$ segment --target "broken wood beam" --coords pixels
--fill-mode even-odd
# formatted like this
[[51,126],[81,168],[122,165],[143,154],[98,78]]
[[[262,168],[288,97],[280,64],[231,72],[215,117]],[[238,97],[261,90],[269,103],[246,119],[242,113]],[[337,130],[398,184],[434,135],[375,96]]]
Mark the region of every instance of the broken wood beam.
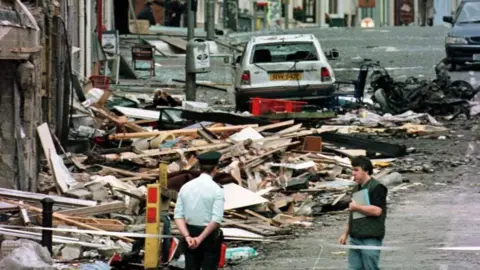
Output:
[[[20,212],[22,220],[25,226],[28,226],[30,223],[30,219],[29,217],[26,209],[22,207],[20,207]],[[21,200],[20,203],[23,203]]]
[[[126,133],[111,135],[109,137],[110,140],[119,140],[139,138],[147,138],[167,133],[167,134],[178,135],[176,136],[183,135],[196,135],[198,130],[199,129],[176,129],[178,130],[160,131],[144,132]],[[240,125],[236,126],[218,127],[213,127],[207,128],[210,132],[217,133],[241,130],[248,127],[252,127],[253,128],[259,126],[256,124],[252,125]]]
[[275,235],[275,233],[271,231],[264,230],[256,228],[253,226],[241,223],[235,222],[232,221],[225,218],[224,219],[223,226],[228,226],[235,227],[249,231],[265,236],[270,236]]
[[83,217],[89,216],[93,216],[112,213],[125,211],[127,208],[124,202],[122,201],[113,201],[115,202],[110,202],[108,203],[90,207],[86,207],[66,210],[58,211],[57,213],[64,215]]
[[[97,228],[102,230],[109,231],[120,232],[125,230],[126,226],[125,224],[124,224],[118,220],[114,219],[101,219],[97,218],[75,217],[69,217],[69,220],[78,222],[87,225],[93,226]],[[60,221],[56,220],[55,222],[54,220],[54,225],[64,224],[68,224],[69,221],[63,221],[65,220]]]
[[291,134],[295,132],[297,132],[301,130],[302,126],[301,122],[300,124],[295,125],[282,130],[274,134],[275,135],[279,135],[279,136]]
[[122,125],[138,133],[144,132],[146,130],[134,123],[126,121],[121,121],[117,118],[111,115],[104,110],[99,108],[94,108],[96,107],[92,106],[89,108],[91,109],[102,117],[110,121],[122,126]]
[[285,121],[268,125],[262,126],[255,128],[254,128],[257,132],[261,132],[272,129],[288,126],[290,126],[294,124],[294,120],[287,120],[289,121]]
[[249,214],[262,220],[263,221],[269,223],[267,224],[276,225],[280,225],[273,220],[265,217],[251,210],[247,209],[244,211]]
[[56,205],[57,204],[71,206],[94,206],[98,203],[95,201],[76,199],[59,196],[40,194],[10,189],[0,188],[0,197],[6,198],[10,198],[15,200],[19,200],[38,203],[43,199],[49,197],[54,200]]
[[146,174],[135,172],[133,172],[108,166],[100,165],[102,168],[112,172],[118,173],[126,176],[133,177],[141,177],[142,179],[149,180],[154,180],[158,178],[158,176],[156,175],[150,174]]
[[[136,156],[121,157],[121,159],[126,160],[134,159],[136,158],[149,157],[165,155],[177,154],[179,150],[180,149],[175,149],[163,150],[155,149],[153,150],[147,150],[146,149],[145,154],[134,155]],[[181,150],[185,153],[188,152],[202,151],[205,150],[213,150],[215,149],[228,147],[231,144],[227,143],[219,143],[221,144],[217,144],[202,146],[186,148]]]
[[[68,224],[80,227],[86,229],[88,229],[98,231],[105,231],[94,226],[82,223],[75,220],[70,219],[69,216],[67,216],[54,212],[53,214],[52,212],[52,217],[65,222]],[[0,201],[19,206],[24,208],[30,211],[38,213],[42,213],[44,211],[40,208],[21,203],[5,199],[0,199]],[[120,236],[116,236],[114,237],[129,243],[133,243],[134,241],[133,239],[125,237]]]
[[292,146],[300,144],[299,140],[298,142],[294,142],[280,146],[276,149],[269,151],[268,152],[261,155],[259,155],[251,159],[244,162],[245,166],[249,166],[252,162],[262,158],[270,155],[276,152],[284,150],[289,147]]

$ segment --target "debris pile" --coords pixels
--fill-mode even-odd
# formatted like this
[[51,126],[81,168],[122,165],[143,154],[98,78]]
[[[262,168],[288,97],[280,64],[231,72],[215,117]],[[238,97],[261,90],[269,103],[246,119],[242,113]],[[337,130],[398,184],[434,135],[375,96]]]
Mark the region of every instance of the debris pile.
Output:
[[432,115],[455,115],[464,114],[470,117],[470,106],[469,102],[480,89],[475,89],[467,82],[462,80],[452,81],[448,75],[446,67],[440,62],[436,69],[437,77],[433,80],[421,80],[415,77],[411,77],[402,82],[394,80],[385,69],[377,69],[371,74],[370,83],[374,91],[372,100],[380,106],[382,111],[386,113],[396,114],[400,114],[410,110],[419,113],[428,113]]
[[[82,92],[72,106],[72,128],[68,138],[76,144],[65,149],[46,123],[37,128],[45,160],[40,171],[36,192],[31,192],[0,188],[0,205],[3,214],[0,230],[9,242],[2,249],[0,264],[28,268],[31,264],[18,256],[19,252],[32,254],[30,258],[46,269],[55,268],[57,264],[73,264],[104,268],[106,263],[125,269],[134,269],[142,264],[144,254],[151,251],[146,248],[150,222],[157,224],[163,239],[159,256],[164,264],[182,264],[182,250],[177,248],[180,234],[173,221],[173,211],[178,193],[184,184],[200,175],[197,157],[200,153],[216,150],[222,153],[218,172],[213,179],[223,187],[225,196],[225,217],[221,226],[226,240],[232,247],[247,242],[277,242],[299,230],[313,228],[314,216],[345,210],[351,197],[350,190],[355,184],[352,180],[350,158],[361,155],[370,157],[375,167],[374,178],[402,189],[410,187],[404,178],[393,170],[396,160],[412,151],[405,146],[356,136],[351,133],[366,133],[388,136],[398,133],[423,135],[448,131],[428,113],[416,113],[407,110],[398,115],[386,114],[382,116],[362,109],[338,116],[321,112],[303,112],[295,115],[295,120],[283,120],[293,115],[283,113],[271,114],[265,117],[214,111],[206,103],[185,101],[163,90],[148,94],[124,96],[90,86]],[[256,251],[247,246],[235,249],[229,247],[226,252],[226,258],[235,261],[256,256]],[[159,187],[160,193],[154,211],[147,211],[152,203],[148,199],[152,187]],[[45,258],[46,249],[16,238],[42,241],[54,259]],[[51,225],[47,214],[49,201],[53,199],[53,211]],[[397,87],[384,76],[383,90],[387,91],[387,86]],[[426,164],[417,171],[431,172],[432,168]],[[13,248],[10,252],[3,249],[9,245]]]
[[381,136],[400,136],[404,135],[411,136],[440,136],[449,132],[449,129],[443,126],[442,124],[429,114],[425,113],[415,113],[412,111],[408,111],[401,114],[395,115],[387,113],[383,115],[375,114],[377,113],[364,109],[360,109],[358,110],[353,110],[330,120],[326,122],[333,125],[328,127],[336,128],[339,133],[349,134],[350,133],[362,133],[375,134]]
[[[4,235],[35,240],[41,240],[43,219],[41,204],[46,197],[54,200],[52,254],[56,262],[70,263],[85,259],[108,260],[117,254],[122,254],[124,264],[141,263],[146,229],[146,196],[149,183],[162,183],[161,204],[163,234],[176,236],[180,235],[171,217],[177,194],[184,184],[200,175],[196,158],[199,153],[215,150],[223,154],[215,180],[225,188],[225,217],[222,228],[227,242],[266,242],[279,241],[279,236],[287,238],[295,229],[312,227],[313,216],[345,209],[349,198],[348,192],[353,185],[349,156],[370,155],[380,178],[397,157],[407,155],[406,146],[359,139],[340,132],[339,126],[323,126],[319,128],[306,128],[292,120],[281,122],[266,122],[236,115],[218,117],[243,124],[236,125],[214,122],[195,122],[181,128],[177,126],[162,130],[152,130],[151,122],[158,124],[159,120],[138,121],[147,114],[135,114],[134,108],[118,109],[116,114],[99,105],[101,98],[83,108],[94,116],[90,142],[94,146],[81,153],[65,152],[45,122],[37,130],[46,160],[38,181],[38,193],[4,189],[0,189],[0,199],[5,217],[1,230]],[[168,254],[173,239],[165,237],[162,256],[164,263],[173,263],[180,259],[179,254]],[[42,253],[30,247],[40,259]],[[158,111],[140,109],[149,112],[158,116]],[[44,260],[44,264],[51,265],[51,261]],[[202,113],[196,112],[202,119]]]

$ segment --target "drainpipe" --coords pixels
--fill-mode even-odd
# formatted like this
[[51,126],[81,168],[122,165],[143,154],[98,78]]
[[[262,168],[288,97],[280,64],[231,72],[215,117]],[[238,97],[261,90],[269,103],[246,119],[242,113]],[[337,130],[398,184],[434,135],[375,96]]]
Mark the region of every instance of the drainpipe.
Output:
[[389,25],[391,26],[395,26],[395,3],[393,2],[389,2]]
[[79,0],[79,19],[80,23],[79,32],[79,43],[80,51],[79,55],[80,57],[80,61],[79,74],[81,78],[85,77],[85,56],[86,58],[85,44],[85,0]]
[[103,14],[103,0],[96,0],[97,4],[97,34],[100,45],[102,45],[102,36]]
[[86,78],[90,78],[92,71],[92,30],[91,24],[92,14],[92,2],[91,0],[87,0],[86,3],[86,27],[85,31],[86,43]]
[[419,9],[420,5],[419,4],[419,0],[414,0],[414,21],[416,26],[419,26],[420,24],[420,14]]
[[105,14],[106,20],[107,30],[111,30],[114,29],[113,20],[113,13],[114,5],[113,0],[106,0]]

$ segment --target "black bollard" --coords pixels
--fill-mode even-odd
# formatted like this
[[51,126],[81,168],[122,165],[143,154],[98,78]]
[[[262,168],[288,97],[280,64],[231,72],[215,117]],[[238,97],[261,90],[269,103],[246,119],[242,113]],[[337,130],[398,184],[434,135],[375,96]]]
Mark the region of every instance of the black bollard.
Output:
[[[45,228],[52,228],[53,224],[53,216],[52,218],[54,200],[48,197],[41,200],[43,210],[42,213],[42,218],[43,222],[42,226]],[[41,244],[49,250],[50,254],[52,254],[52,245],[53,231],[49,230],[43,230],[42,233],[42,237]]]

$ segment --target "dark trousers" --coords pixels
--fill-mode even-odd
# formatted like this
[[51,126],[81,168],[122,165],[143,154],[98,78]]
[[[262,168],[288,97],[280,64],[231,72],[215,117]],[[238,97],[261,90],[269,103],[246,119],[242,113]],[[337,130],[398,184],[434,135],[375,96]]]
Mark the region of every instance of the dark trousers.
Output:
[[[221,245],[223,241],[223,236],[222,232],[219,228],[218,230],[216,230],[210,235],[195,249],[191,249],[187,248],[185,254],[185,270],[217,270],[220,258],[221,249]],[[201,227],[197,226],[187,225],[187,227],[191,237],[196,237],[200,235],[206,227]]]

